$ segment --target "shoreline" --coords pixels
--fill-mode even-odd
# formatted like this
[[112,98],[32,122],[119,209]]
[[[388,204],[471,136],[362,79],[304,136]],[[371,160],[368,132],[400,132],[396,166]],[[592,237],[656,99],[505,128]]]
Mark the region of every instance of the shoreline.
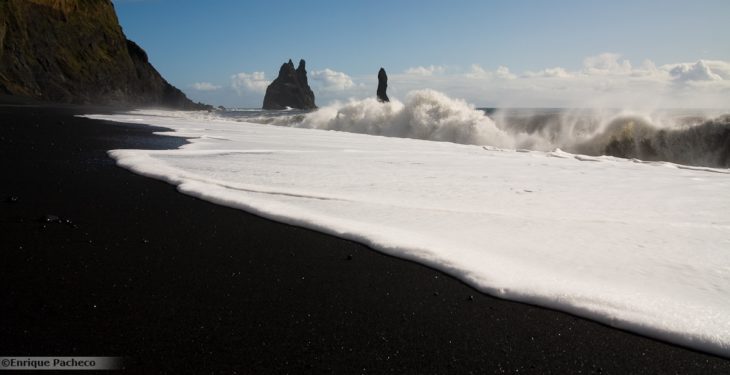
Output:
[[205,370],[255,372],[492,372],[701,373],[730,371],[730,360],[645,338],[564,313],[483,295],[460,281],[425,266],[384,255],[359,244],[309,230],[270,221],[239,210],[218,206],[178,193],[173,186],[118,168],[105,151],[120,148],[175,148],[185,143],[185,139],[151,134],[161,128],[113,123],[73,117],[92,107],[0,105],[2,164],[11,180],[2,186],[4,234],[7,249],[1,280],[9,289],[0,306],[2,317],[0,355],[90,355],[127,357],[129,370],[154,371]]

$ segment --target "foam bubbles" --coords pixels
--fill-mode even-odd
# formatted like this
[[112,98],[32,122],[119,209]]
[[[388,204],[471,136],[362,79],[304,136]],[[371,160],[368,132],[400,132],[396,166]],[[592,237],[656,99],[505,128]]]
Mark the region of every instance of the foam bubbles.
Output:
[[[100,115],[93,118],[125,122],[141,122],[173,129],[175,135],[189,137],[190,143],[177,150],[116,150],[109,152],[121,167],[177,185],[178,191],[215,203],[249,211],[268,218],[354,240],[391,255],[413,260],[449,273],[485,293],[565,311],[664,340],[730,357],[730,200],[726,199],[730,183],[730,171],[682,167],[669,163],[644,163],[612,157],[585,157],[558,150],[517,152],[491,147],[428,141],[208,119],[198,114],[147,112],[124,115]],[[401,103],[352,102],[353,106],[304,114],[329,127],[409,134],[455,140],[460,136],[492,138],[490,122],[462,102],[447,100],[432,92],[420,92]],[[449,133],[463,121],[471,122],[478,131]],[[623,124],[598,126],[610,133],[626,131]],[[398,126],[367,127],[390,118]],[[634,135],[644,131],[635,118]]]

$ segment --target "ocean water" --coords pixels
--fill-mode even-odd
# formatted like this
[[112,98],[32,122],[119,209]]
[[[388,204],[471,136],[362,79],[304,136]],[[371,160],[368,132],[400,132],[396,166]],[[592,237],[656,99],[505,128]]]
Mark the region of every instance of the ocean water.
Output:
[[650,161],[665,161],[689,165],[730,168],[730,110],[687,110],[649,109],[637,110],[615,109],[500,109],[490,108],[476,109],[464,102],[431,90],[421,90],[410,93],[402,103],[396,99],[385,105],[372,98],[332,104],[315,111],[291,110],[287,111],[233,110],[217,113],[221,117],[233,120],[294,127],[344,131],[349,132],[511,148],[550,151],[559,148],[567,152],[596,156],[606,155]]
[[[717,114],[571,110],[479,110],[437,92],[426,90],[412,93],[402,102],[380,103],[370,99],[340,103],[311,112],[243,110],[224,112],[137,111],[123,114],[86,116],[92,118],[169,127],[168,135],[189,138],[191,143],[176,150],[112,150],[108,153],[124,168],[174,184],[180,192],[273,219],[361,242],[376,250],[438,268],[489,294],[566,311],[610,325],[730,358],[730,171],[721,164],[728,148],[710,148],[727,130],[727,120]],[[647,138],[655,151],[652,155],[667,155],[689,161],[683,164],[614,157],[603,152],[577,153],[581,146],[596,151],[619,139],[613,149],[640,149]],[[680,151],[697,144],[690,156]]]

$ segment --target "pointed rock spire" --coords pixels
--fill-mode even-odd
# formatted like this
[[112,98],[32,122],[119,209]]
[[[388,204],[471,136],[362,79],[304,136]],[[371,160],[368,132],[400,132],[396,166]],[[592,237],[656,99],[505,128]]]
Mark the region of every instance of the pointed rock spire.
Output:
[[305,61],[301,59],[296,70],[291,59],[282,65],[278,76],[267,88],[263,103],[263,109],[286,109],[287,107],[299,109],[311,109],[316,108],[314,94],[308,84]]
[[377,97],[380,102],[389,102],[389,99],[386,93],[387,87],[387,75],[384,69],[381,67],[378,73],[378,78]]

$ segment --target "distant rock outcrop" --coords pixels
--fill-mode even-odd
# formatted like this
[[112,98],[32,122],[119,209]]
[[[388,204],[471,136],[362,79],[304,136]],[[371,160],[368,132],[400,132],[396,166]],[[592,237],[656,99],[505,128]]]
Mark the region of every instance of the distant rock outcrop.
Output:
[[118,22],[114,7],[110,0],[0,0],[0,94],[4,94],[63,103],[175,107],[185,109],[206,109],[211,107],[192,102],[178,89],[168,83],[149,62],[145,51],[132,41],[127,40]]
[[307,75],[305,67],[305,62],[302,58],[299,63],[299,66],[295,69],[291,60],[281,66],[278,76],[267,88],[263,103],[263,109],[286,109],[287,107],[299,109],[312,109],[316,108],[314,94],[308,84]]
[[378,73],[378,78],[377,97],[379,101],[384,102],[389,102],[389,99],[386,93],[387,89],[387,75],[384,69],[381,67]]

